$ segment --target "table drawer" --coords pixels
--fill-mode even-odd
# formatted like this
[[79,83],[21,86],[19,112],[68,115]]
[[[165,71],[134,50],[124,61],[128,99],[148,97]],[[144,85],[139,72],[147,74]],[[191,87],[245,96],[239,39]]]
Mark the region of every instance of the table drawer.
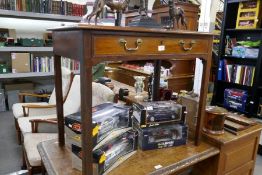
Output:
[[94,36],[93,40],[94,42],[94,56],[122,55],[139,55],[172,54],[206,54],[208,51],[208,41],[203,39],[195,38],[163,38],[141,37],[119,36],[104,36],[98,35],[100,36]]

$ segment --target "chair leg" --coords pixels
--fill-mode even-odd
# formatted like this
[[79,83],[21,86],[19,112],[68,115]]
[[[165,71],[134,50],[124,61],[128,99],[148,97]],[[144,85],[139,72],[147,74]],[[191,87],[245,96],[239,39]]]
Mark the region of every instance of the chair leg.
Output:
[[18,120],[15,118],[14,117],[16,130],[18,144],[21,145],[22,141],[20,127],[19,129]]
[[45,171],[45,167],[42,161],[41,162],[41,169],[42,175],[45,175],[46,169]]

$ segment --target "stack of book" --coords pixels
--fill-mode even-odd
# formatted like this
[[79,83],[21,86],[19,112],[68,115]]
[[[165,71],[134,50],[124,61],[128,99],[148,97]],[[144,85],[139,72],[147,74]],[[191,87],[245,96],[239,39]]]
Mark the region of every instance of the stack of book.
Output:
[[241,65],[233,64],[229,64],[224,60],[220,60],[219,66],[218,79],[219,80],[223,80],[232,83],[234,83],[248,86],[252,86],[255,73],[255,67],[253,66]]
[[0,9],[29,12],[44,13],[58,14],[72,16],[82,16],[86,14],[86,6],[81,4],[77,4],[63,0],[0,0]]

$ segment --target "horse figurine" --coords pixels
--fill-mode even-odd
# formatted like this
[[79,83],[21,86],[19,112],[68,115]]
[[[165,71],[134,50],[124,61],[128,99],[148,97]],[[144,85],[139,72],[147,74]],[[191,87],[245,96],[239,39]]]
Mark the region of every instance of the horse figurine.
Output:
[[[122,12],[126,9],[128,5],[130,0],[119,0],[118,2],[114,2],[114,0],[96,0],[94,4],[92,12],[88,15],[86,13],[85,17],[84,15],[82,20],[83,22],[87,21],[89,24],[92,17],[95,16],[95,26],[97,23],[97,19],[100,14],[103,10],[104,6],[107,5],[112,11],[116,11],[117,13],[122,14]],[[121,15],[118,15],[120,19],[116,19],[119,21],[121,20]]]
[[[179,21],[181,21],[182,26],[184,26],[186,30],[187,28],[187,23],[185,19],[185,17],[184,10],[180,7],[175,7],[174,1],[173,0],[169,0],[168,2],[169,8],[170,21],[170,25],[169,28],[171,29],[175,29],[173,28],[178,29],[179,27]],[[175,25],[176,23],[176,27]]]

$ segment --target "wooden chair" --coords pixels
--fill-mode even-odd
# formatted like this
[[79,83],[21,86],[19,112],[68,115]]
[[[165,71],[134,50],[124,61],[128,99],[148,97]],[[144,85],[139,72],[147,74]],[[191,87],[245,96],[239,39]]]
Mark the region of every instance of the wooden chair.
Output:
[[[47,115],[56,114],[56,104],[55,89],[54,89],[51,95],[45,94],[41,95],[37,94],[25,93],[21,93],[19,94],[19,98],[21,101],[21,103],[18,103],[14,104],[12,108],[15,122],[16,131],[17,135],[18,143],[21,144],[21,132],[19,128],[18,121],[19,118],[26,117],[43,115]],[[71,85],[73,77],[73,74],[70,70],[66,68],[62,68],[62,77],[63,91],[63,95],[64,101],[65,101],[68,95]],[[44,98],[49,98],[49,102],[23,103],[22,102],[25,96],[30,96]]]
[[[57,129],[57,121],[53,120],[36,119],[34,120],[30,120],[30,121],[32,128],[32,133],[27,133],[24,135],[23,152],[23,168],[24,166],[28,170],[28,174],[31,175],[42,172],[43,170],[41,160],[41,158],[37,149],[37,145],[41,142],[58,138]],[[41,125],[44,125],[43,129],[47,127],[48,125],[48,130],[41,130]]]
[[[80,111],[80,77],[79,75],[75,75],[74,79],[71,86],[68,96],[65,102],[64,103],[64,116]],[[93,90],[93,95],[92,102],[93,106],[106,102],[117,102],[117,97],[111,89],[101,84],[93,82],[92,88]],[[25,133],[32,132],[30,121],[30,120],[35,119],[52,119],[56,118],[56,114],[53,114],[53,115],[24,117],[18,119],[18,126],[21,133],[21,138]]]

